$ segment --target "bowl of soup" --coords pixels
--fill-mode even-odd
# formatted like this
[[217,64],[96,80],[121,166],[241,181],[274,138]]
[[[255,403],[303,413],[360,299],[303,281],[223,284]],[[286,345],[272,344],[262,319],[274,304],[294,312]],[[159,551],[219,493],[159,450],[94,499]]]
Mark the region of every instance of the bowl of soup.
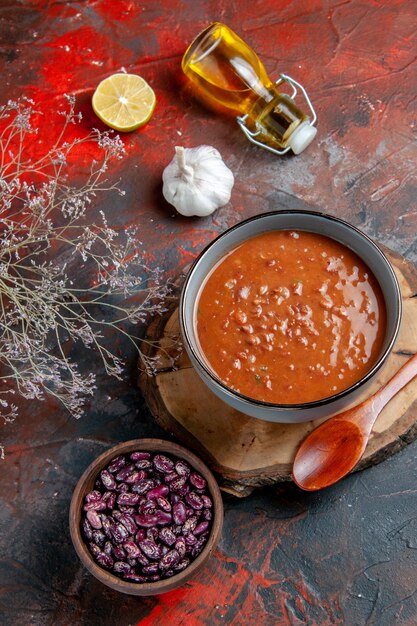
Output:
[[269,421],[295,423],[329,416],[351,405],[370,383],[387,360],[397,336],[401,319],[401,293],[394,270],[382,250],[365,234],[343,220],[322,213],[297,210],[285,210],[262,214],[239,223],[219,236],[201,252],[188,273],[180,299],[180,326],[186,350],[196,371],[212,391],[225,402],[245,414]]

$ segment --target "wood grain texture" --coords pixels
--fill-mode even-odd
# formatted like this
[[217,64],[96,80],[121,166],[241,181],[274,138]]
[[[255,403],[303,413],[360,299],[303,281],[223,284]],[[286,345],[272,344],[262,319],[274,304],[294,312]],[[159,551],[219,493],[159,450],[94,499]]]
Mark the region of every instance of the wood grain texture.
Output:
[[[159,425],[198,452],[221,478],[223,488],[237,495],[249,495],[251,488],[291,480],[292,464],[296,450],[308,433],[324,420],[319,420],[298,424],[278,424],[264,421],[244,415],[222,402],[206,385],[197,374],[184,351],[175,369],[169,366],[166,350],[170,354],[173,339],[179,336],[178,313],[176,309],[149,327],[147,338],[157,342],[160,338],[162,349],[152,350],[152,355],[160,358],[157,376],[150,378],[145,375],[140,376],[139,383],[151,411]],[[411,382],[393,399],[376,420],[363,456],[355,471],[360,470],[382,461],[399,450],[417,437],[416,411],[417,407],[417,380]],[[357,400],[357,404],[373,393],[392,377],[417,348],[417,297],[417,269],[400,256],[386,250],[399,278],[403,299],[404,315],[396,345],[386,364],[372,384]]]

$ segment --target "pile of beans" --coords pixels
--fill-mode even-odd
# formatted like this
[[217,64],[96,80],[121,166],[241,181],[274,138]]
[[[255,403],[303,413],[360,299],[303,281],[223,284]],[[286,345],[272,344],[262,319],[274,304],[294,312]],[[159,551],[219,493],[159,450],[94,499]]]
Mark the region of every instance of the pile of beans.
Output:
[[211,525],[213,503],[208,493],[206,480],[182,459],[138,450],[128,455],[117,456],[97,477],[94,490],[85,495],[81,524],[82,532],[93,558],[98,565],[127,581],[140,583],[153,582],[170,577],[183,570],[194,560],[203,549],[208,539]]

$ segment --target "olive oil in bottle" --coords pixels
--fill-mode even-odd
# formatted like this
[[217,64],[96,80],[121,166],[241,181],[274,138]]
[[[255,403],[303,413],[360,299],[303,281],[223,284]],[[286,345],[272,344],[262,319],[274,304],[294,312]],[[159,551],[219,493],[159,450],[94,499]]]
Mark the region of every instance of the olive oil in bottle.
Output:
[[[297,154],[304,150],[314,138],[317,129],[313,126],[316,117],[303,87],[283,74],[277,84],[272,83],[263,65],[254,51],[227,26],[220,23],[214,23],[197,36],[184,55],[182,62],[182,68],[187,77],[193,82],[200,96],[222,112],[238,114],[237,120],[250,140],[280,154],[291,149]],[[312,110],[313,121],[299,109],[292,97],[279,91],[277,86],[286,80],[293,88],[293,97],[297,91],[294,84],[302,90]]]

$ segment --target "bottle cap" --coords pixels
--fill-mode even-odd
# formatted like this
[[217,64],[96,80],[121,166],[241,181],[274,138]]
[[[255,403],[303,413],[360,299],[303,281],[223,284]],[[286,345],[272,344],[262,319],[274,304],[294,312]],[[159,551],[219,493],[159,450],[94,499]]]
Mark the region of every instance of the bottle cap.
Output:
[[300,124],[291,135],[288,140],[287,144],[292,150],[296,155],[300,154],[313,140],[317,133],[317,128],[311,125],[309,122],[305,121]]

